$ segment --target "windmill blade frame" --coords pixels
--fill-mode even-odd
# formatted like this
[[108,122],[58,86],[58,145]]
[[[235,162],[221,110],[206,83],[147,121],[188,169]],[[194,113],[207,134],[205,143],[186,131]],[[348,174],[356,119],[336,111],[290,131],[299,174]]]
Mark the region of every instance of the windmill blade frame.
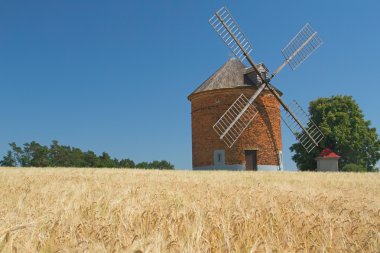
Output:
[[[213,126],[214,130],[216,131],[219,136],[219,138],[225,142],[230,149],[236,141],[252,121],[257,114],[257,109],[253,103],[256,98],[262,91],[267,86],[264,82],[255,93],[249,100],[242,93],[234,102]],[[250,110],[256,111],[256,113],[249,113]]]
[[[248,103],[248,100],[244,94],[241,94],[213,126],[214,129],[221,138],[230,149],[242,133],[249,125],[252,121],[255,116],[257,115],[258,111],[255,105]],[[243,114],[239,117],[237,117],[238,112]],[[242,110],[245,106],[249,106],[246,110]]]
[[229,11],[226,7],[222,7],[209,19],[209,23],[227,46],[231,49],[232,53],[242,62],[253,49],[253,47],[251,43],[245,35]]
[[288,65],[294,70],[300,66],[309,56],[323,44],[323,42],[316,31],[311,27],[309,23],[306,23],[303,27],[289,42],[281,51],[285,59],[283,63],[271,74],[270,81],[274,77],[287,65]]
[[281,50],[284,57],[290,67],[294,70],[298,67],[317,49],[323,44],[323,42],[316,31],[311,27],[309,23],[306,23],[304,26],[288,44]]
[[[241,30],[240,26],[237,23],[228,9],[224,6],[219,10],[210,18],[209,22],[217,34],[221,37],[224,42],[231,50],[240,61],[242,62],[246,59],[258,74],[260,72],[257,66],[249,54],[254,49],[251,43]],[[259,77],[264,84],[265,78],[259,74]]]
[[[303,125],[296,115],[297,114],[293,112],[289,106],[287,106],[280,96],[273,87],[270,84],[267,86],[272,93],[280,103],[285,111],[289,114],[295,124],[297,124],[300,130],[301,128],[302,132],[302,136],[304,136],[312,146],[309,149],[309,143],[306,147],[301,141],[301,143],[305,148],[308,153],[315,147],[319,146],[320,141],[324,138],[323,134],[319,128],[311,121],[310,117],[309,116],[310,121],[306,123],[307,128],[306,126],[305,128],[305,122]],[[312,133],[308,127],[310,127],[311,123],[314,125],[315,131],[321,134],[323,138],[319,138],[319,136],[315,136],[314,133],[314,128]],[[296,138],[299,139],[299,133],[291,129],[288,124],[286,124]],[[302,108],[297,104],[298,106],[300,110],[301,110],[306,114]]]
[[[309,133],[317,143],[321,142],[324,137],[324,135],[322,132],[313,121],[308,113],[305,112],[297,102],[297,101],[293,100],[289,105],[289,106],[296,115],[303,125],[306,125]],[[296,124],[291,116],[284,110],[281,117],[285,124],[308,153],[310,153],[315,147],[309,138],[307,138],[306,133],[300,129],[298,124]]]

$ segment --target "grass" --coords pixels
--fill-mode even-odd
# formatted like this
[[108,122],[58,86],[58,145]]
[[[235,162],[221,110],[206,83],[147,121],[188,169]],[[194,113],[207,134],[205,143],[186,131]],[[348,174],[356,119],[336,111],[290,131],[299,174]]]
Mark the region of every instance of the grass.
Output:
[[0,252],[380,252],[380,175],[373,173],[309,173],[287,172],[237,172],[219,171],[213,172],[98,169],[8,169],[0,169]]

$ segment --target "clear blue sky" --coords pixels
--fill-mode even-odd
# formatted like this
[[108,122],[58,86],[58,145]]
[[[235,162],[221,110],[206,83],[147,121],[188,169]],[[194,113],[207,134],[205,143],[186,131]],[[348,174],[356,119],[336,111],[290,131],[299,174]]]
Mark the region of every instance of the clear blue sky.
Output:
[[[318,31],[325,44],[295,72],[286,67],[273,82],[284,94],[286,102],[295,98],[306,109],[310,100],[339,94],[352,95],[379,133],[380,83],[380,1],[279,1],[242,1],[238,0],[226,1],[206,0],[188,1],[112,1],[82,0],[40,1],[0,0],[0,117],[0,156],[8,150],[8,143],[14,141],[20,145],[33,140],[49,146],[51,140],[56,139],[63,144],[97,152],[108,151],[112,157],[129,157],[137,162],[159,159],[169,160],[178,168],[191,169],[191,133],[190,104],[186,97],[228,59],[230,52],[209,26],[208,21],[214,11],[226,4],[254,45],[253,58],[258,62],[265,62],[272,72],[282,61],[280,50],[307,21]],[[295,169],[288,148],[295,140],[283,125],[284,160],[286,169]]]

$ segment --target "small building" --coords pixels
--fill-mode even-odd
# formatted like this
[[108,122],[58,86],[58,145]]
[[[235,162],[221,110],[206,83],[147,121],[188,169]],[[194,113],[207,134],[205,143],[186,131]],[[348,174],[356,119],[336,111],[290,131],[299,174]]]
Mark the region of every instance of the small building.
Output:
[[338,155],[328,148],[325,148],[316,159],[317,163],[317,171],[339,171],[338,162],[340,156]]
[[[282,152],[281,129],[280,104],[271,92],[267,88],[262,92],[255,101],[255,105],[259,112],[249,125],[244,131],[231,148],[227,147],[214,130],[213,126],[218,120],[242,93],[248,98],[252,96],[261,84],[258,74],[252,68],[248,68],[237,59],[231,59],[218,70],[188,96],[191,103],[192,131],[192,164],[194,170],[269,170],[273,171],[282,170]],[[259,71],[268,72],[264,64],[258,64]],[[283,93],[277,90],[280,95]]]

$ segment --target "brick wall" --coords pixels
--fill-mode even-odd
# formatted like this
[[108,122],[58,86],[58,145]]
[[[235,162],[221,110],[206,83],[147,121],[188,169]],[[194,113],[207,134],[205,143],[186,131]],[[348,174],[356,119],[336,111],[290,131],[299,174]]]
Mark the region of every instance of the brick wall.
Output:
[[226,164],[245,164],[245,150],[254,149],[258,149],[258,165],[279,165],[278,155],[278,151],[282,150],[281,131],[280,104],[269,91],[264,90],[254,102],[257,107],[259,112],[231,149],[226,146],[224,142],[220,140],[218,136],[212,127],[220,117],[242,92],[248,98],[252,96],[256,89],[251,87],[241,87],[243,88],[223,89],[215,90],[192,94],[189,98],[192,105],[192,137],[193,167],[213,165],[213,152],[217,149],[224,149]]

